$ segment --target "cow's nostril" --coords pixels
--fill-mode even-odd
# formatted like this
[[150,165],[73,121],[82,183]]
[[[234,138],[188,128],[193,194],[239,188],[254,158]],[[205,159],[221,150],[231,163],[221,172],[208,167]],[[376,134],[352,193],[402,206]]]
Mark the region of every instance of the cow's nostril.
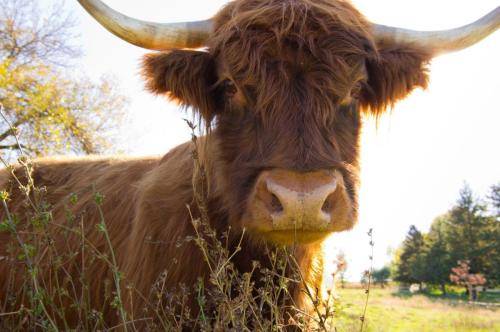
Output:
[[331,213],[332,207],[333,209],[333,202],[334,196],[333,198],[333,193],[329,195],[328,196],[324,202],[321,209],[322,209],[323,212],[327,213]]
[[271,204],[272,212],[275,213],[281,213],[283,210],[283,206],[279,199],[275,194],[271,194]]

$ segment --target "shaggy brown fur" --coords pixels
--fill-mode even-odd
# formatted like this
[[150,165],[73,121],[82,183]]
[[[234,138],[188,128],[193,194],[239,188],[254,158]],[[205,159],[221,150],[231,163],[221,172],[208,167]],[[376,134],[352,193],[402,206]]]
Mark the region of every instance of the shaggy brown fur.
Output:
[[[182,50],[150,54],[144,58],[144,74],[149,90],[157,94],[164,94],[197,111],[209,129],[205,152],[210,182],[209,209],[211,219],[218,230],[227,229],[231,224],[237,240],[242,227],[240,220],[247,206],[247,198],[261,170],[279,168],[301,172],[337,168],[342,174],[352,210],[357,208],[357,181],[361,110],[377,115],[417,87],[425,87],[427,80],[426,64],[430,58],[428,54],[409,45],[376,45],[372,37],[369,22],[345,0],[238,0],[231,2],[216,15],[214,31],[205,52]],[[36,185],[46,185],[50,200],[54,206],[56,223],[64,220],[64,203],[70,193],[79,193],[80,200],[74,211],[85,210],[84,220],[87,237],[98,247],[106,251],[101,234],[96,233],[94,225],[100,219],[92,205],[91,183],[107,197],[103,207],[113,244],[117,249],[119,266],[142,294],[147,294],[153,282],[163,270],[168,270],[166,286],[172,288],[180,282],[190,284],[207,275],[207,267],[201,264],[200,252],[193,245],[176,246],[176,239],[193,233],[186,205],[193,203],[192,177],[193,169],[189,143],[170,151],[160,162],[153,160],[126,160],[38,161],[35,170]],[[309,282],[315,286],[321,283],[321,267],[315,272],[312,261],[320,261],[319,244],[301,244],[297,256]],[[245,272],[253,259],[263,259],[259,234],[250,234],[235,262],[238,269]],[[94,277],[91,290],[96,305],[102,305],[103,279],[111,276],[102,263],[97,261],[87,268]],[[0,262],[0,298],[5,294],[7,264]],[[17,193],[10,203],[13,212],[24,213]],[[128,304],[129,311],[137,313],[143,302],[136,296],[133,305]],[[6,236],[1,234],[0,256],[6,255]],[[70,240],[60,246],[78,252]],[[355,212],[349,228],[355,223]],[[78,272],[68,268],[69,275]]]

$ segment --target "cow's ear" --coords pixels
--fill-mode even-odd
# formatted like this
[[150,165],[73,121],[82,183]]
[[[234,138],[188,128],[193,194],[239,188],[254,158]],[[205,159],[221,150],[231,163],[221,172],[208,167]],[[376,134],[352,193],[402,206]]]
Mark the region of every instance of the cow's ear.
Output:
[[425,52],[409,46],[391,45],[379,45],[377,52],[368,57],[366,64],[368,79],[362,90],[360,98],[361,104],[364,109],[375,115],[379,115],[386,109],[405,97],[414,89],[418,87],[426,88],[428,83],[428,64],[432,56]]
[[210,54],[206,52],[186,50],[172,50],[174,51],[159,53],[154,53],[146,55],[143,60],[143,74],[146,80],[146,86],[149,91],[156,94],[166,94],[170,99],[178,101],[182,106],[190,106],[197,110],[206,121],[210,122],[215,114],[215,105],[213,87],[217,80],[215,67],[213,59]]

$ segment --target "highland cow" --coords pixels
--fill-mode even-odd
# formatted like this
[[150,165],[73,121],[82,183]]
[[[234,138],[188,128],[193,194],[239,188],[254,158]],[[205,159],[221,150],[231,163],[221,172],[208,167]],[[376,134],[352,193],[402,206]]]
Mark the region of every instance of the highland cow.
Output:
[[[426,88],[428,78],[427,65],[434,56],[471,46],[497,29],[500,19],[499,8],[472,25],[448,31],[420,32],[378,25],[367,20],[346,0],[236,0],[229,3],[212,19],[200,22],[157,24],[140,21],[121,15],[97,0],[79,0],[80,4],[106,28],[127,42],[161,52],[149,54],[143,59],[143,74],[148,88],[152,93],[166,96],[195,111],[206,128],[206,134],[199,142],[199,158],[206,172],[207,212],[213,228],[221,233],[231,227],[230,246],[236,247],[245,229],[241,250],[232,260],[239,271],[250,271],[253,259],[265,263],[264,246],[296,246],[295,254],[307,282],[316,290],[322,281],[321,241],[330,234],[351,229],[357,220],[358,162],[361,113],[378,116],[417,87]],[[193,234],[192,218],[198,218],[193,184],[196,173],[192,157],[193,143],[188,142],[172,150],[160,159],[119,159],[115,158],[43,159],[34,161],[33,181],[46,189],[45,199],[53,209],[50,246],[74,253],[75,262],[86,261],[75,234],[63,236],[68,210],[81,219],[84,237],[96,248],[107,253],[107,238],[94,226],[105,220],[111,244],[115,249],[117,266],[140,294],[146,295],[161,273],[166,270],[165,287],[172,288],[180,283],[192,285],[209,274],[201,253],[192,242],[179,245],[177,240]],[[87,274],[92,276],[90,290],[94,306],[103,306],[105,280],[112,280],[112,270],[102,261],[87,262]],[[8,171],[1,174],[3,188],[11,190],[8,206],[11,214],[26,215],[23,195]],[[3,260],[0,264],[0,299],[22,282],[20,273],[7,281],[13,263]],[[128,312],[137,316],[144,303],[144,297],[132,295],[134,301],[125,301]],[[65,261],[61,266],[61,284],[65,275],[79,275],[81,265]],[[0,256],[9,257],[10,234],[0,233]],[[297,306],[307,306],[303,293],[297,288],[293,292]],[[96,191],[105,198],[99,208],[95,203]],[[42,264],[39,268],[42,279],[46,278]]]

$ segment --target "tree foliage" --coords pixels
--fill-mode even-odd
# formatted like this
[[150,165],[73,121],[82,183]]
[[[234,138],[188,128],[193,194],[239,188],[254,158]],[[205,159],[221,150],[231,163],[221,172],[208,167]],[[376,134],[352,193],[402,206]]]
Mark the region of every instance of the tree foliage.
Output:
[[103,77],[99,82],[94,82],[86,76],[77,74],[71,69],[75,59],[79,57],[80,51],[74,42],[78,39],[74,33],[74,23],[61,4],[42,12],[36,2],[27,0],[4,0],[0,6],[0,102],[3,106],[3,115],[6,119],[0,120],[0,150],[11,150],[14,158],[19,148],[13,135],[17,134],[24,149],[32,155],[42,155],[71,152],[77,154],[99,153],[109,148],[113,132],[122,117],[125,98],[117,92],[116,85],[110,78]]
[[445,291],[445,285],[450,283],[450,275],[452,268],[456,267],[459,261],[467,261],[470,274],[480,274],[485,276],[489,286],[496,286],[500,281],[500,221],[498,217],[499,185],[492,186],[491,192],[488,196],[491,208],[485,202],[475,198],[469,186],[465,185],[461,190],[456,204],[445,214],[436,218],[427,234],[422,234],[413,226],[399,249],[393,262],[394,275],[396,280],[407,283],[419,283],[423,282],[434,285],[439,285]]
[[490,192],[489,196],[488,194],[488,199],[491,205],[494,215],[497,219],[499,222],[500,214],[500,183],[497,184],[492,186]]
[[374,270],[372,275],[375,284],[379,284],[383,289],[387,284],[391,274],[390,268],[389,266],[385,266],[379,269],[375,270]]
[[464,286],[467,288],[469,295],[469,300],[473,301],[477,300],[477,295],[476,286],[481,286],[485,284],[486,280],[482,274],[476,274],[470,273],[470,267],[468,261],[458,261],[458,266],[451,268],[450,280],[455,284]]
[[468,185],[465,185],[460,192],[456,205],[450,210],[448,224],[448,240],[450,247],[450,251],[452,255],[452,259],[455,263],[459,260],[469,260],[471,270],[475,272],[481,268],[484,253],[480,252],[483,246],[480,245],[480,238],[486,224],[483,215],[485,211],[485,206],[473,198],[472,192]]
[[399,255],[399,263],[395,271],[395,280],[407,283],[420,283],[424,281],[423,261],[424,257],[423,254],[424,238],[421,232],[413,225],[411,225],[409,230],[403,243]]
[[425,282],[436,285],[440,285],[444,293],[446,292],[445,286],[448,282],[448,279],[451,267],[455,262],[452,260],[449,246],[449,240],[447,237],[447,231],[449,215],[445,215],[437,217],[432,224],[429,232],[426,237],[424,252],[423,251],[425,266]]

